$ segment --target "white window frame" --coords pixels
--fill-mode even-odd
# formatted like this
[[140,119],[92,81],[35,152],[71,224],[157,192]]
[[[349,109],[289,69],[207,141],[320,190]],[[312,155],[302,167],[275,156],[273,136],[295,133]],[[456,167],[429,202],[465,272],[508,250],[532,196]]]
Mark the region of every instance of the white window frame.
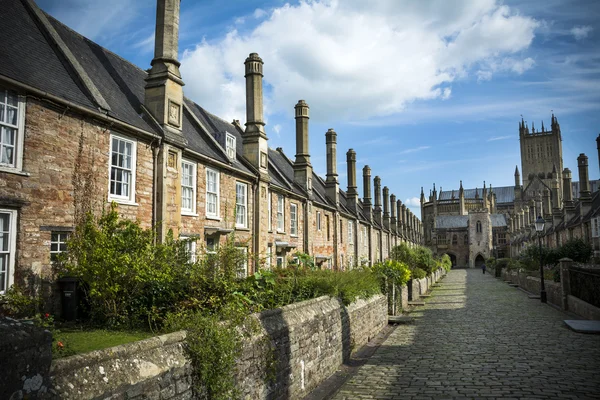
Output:
[[[197,163],[190,161],[186,160],[182,160],[181,183],[181,215],[189,215],[196,216],[197,188]],[[185,189],[192,190],[191,199],[191,207],[184,207],[184,197]],[[185,172],[186,168],[184,167],[191,167],[191,186],[184,183]]]
[[189,261],[193,263],[196,262],[197,258],[197,251],[196,240],[191,240],[188,239],[192,239],[191,238],[190,236],[180,235],[180,240],[188,240],[190,241],[186,242],[185,245],[185,249],[188,256]]
[[285,268],[285,257],[281,256],[277,256],[276,259],[276,267],[279,268]]
[[8,214],[9,227],[7,231],[1,231],[1,235],[8,234],[8,247],[4,250],[0,250],[0,254],[5,258],[5,265],[0,264],[0,273],[4,273],[4,281],[3,286],[0,286],[0,295],[5,294],[7,289],[8,289],[14,284],[14,273],[16,253],[17,211],[8,209],[0,209],[0,214]]
[[277,232],[285,232],[285,198],[282,194],[278,194],[277,205]]
[[[219,171],[211,168],[206,168],[206,217],[211,218],[218,219],[220,215],[220,175]],[[215,179],[215,191],[209,191],[209,175],[214,173]],[[213,196],[215,196],[215,211],[209,211],[209,199]]]
[[354,224],[352,220],[348,221],[348,244],[354,244],[353,238]]
[[[1,153],[0,156],[0,171],[7,172],[21,172],[22,168],[24,141],[25,117],[26,101],[26,97],[6,88],[0,87],[0,90],[6,94],[2,97],[0,97],[0,101],[5,107],[9,107],[6,95],[10,92],[17,97],[17,124],[15,125],[6,123],[0,119],[0,153],[2,150],[2,133],[3,127],[6,127],[16,129],[16,136],[14,140],[13,163],[1,163]],[[7,115],[6,108],[5,109],[5,115]]]
[[[248,184],[241,182],[236,182],[236,228],[248,228]],[[243,200],[241,203],[238,194],[238,189],[243,189]]]
[[293,203],[290,203],[290,235],[295,236],[299,235],[298,234],[298,208],[297,204]]
[[[135,204],[136,165],[137,147],[137,141],[118,134],[112,133],[110,136],[110,147],[108,163],[108,191],[109,195],[108,200],[127,204]],[[129,171],[131,175],[131,180],[129,183],[130,188],[128,195],[119,195],[111,193],[111,181],[113,166],[112,162],[113,148],[113,141],[116,140],[131,144],[131,167]],[[117,168],[126,169],[121,167],[115,166]]]
[[[51,262],[54,262],[53,257],[57,255],[66,251],[66,242],[69,238],[71,232],[63,231],[51,231],[50,250],[50,258]],[[53,245],[56,245],[56,250],[52,249]],[[54,240],[54,235],[58,235],[56,240]],[[62,244],[64,246],[64,250],[60,249]]]
[[[218,249],[219,243],[218,237],[206,237],[205,240],[205,250],[206,254],[216,254]],[[208,241],[210,240],[213,241],[213,248],[211,249],[209,249]]]
[[232,160],[236,158],[236,137],[230,133],[226,133],[226,152],[228,157]]
[[242,263],[243,270],[238,270],[237,274],[238,278],[246,278],[248,275],[248,248],[246,247],[236,247],[237,250],[243,253],[244,257],[245,257]]
[[316,221],[317,229],[319,232],[321,229],[321,212],[317,211],[316,217]]

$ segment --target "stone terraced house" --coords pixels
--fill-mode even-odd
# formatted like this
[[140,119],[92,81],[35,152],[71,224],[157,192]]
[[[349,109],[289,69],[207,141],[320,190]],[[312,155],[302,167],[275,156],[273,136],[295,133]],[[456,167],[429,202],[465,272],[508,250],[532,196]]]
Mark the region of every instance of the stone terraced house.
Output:
[[[563,168],[562,147],[562,136],[558,119],[552,114],[550,129],[545,129],[542,121],[541,130],[536,131],[532,123],[531,131],[523,119],[519,124],[519,133],[523,181],[517,165],[514,175],[515,186],[495,187],[486,187],[485,180],[481,189],[463,189],[462,180],[458,190],[436,192],[435,183],[427,200],[421,191],[421,201],[424,241],[437,255],[448,254],[451,258],[454,266],[478,267],[489,257],[516,257],[528,245],[538,243],[538,235],[535,230],[534,223],[538,216],[543,216],[545,223],[542,239],[544,246],[555,248],[572,239],[580,238],[593,245],[595,257],[600,257],[600,180],[589,180],[588,157],[583,153],[577,158],[579,181],[573,183],[570,168]],[[600,157],[600,135],[596,140]]]
[[39,9],[33,0],[0,0],[0,224],[0,295],[15,282],[44,283],[45,290],[52,290],[51,259],[65,248],[65,243],[80,216],[91,210],[97,212],[114,201],[121,216],[139,221],[143,227],[158,227],[162,239],[170,229],[176,237],[194,237],[189,250],[199,253],[211,251],[230,235],[235,235],[235,243],[248,254],[247,274],[262,266],[285,266],[295,252],[307,253],[323,268],[343,269],[386,259],[392,247],[403,242],[414,244],[422,242],[420,221],[384,186],[382,205],[381,178],[374,177],[375,200],[371,204],[371,169],[363,167],[364,197],[359,199],[356,183],[356,153],[350,149],[347,153],[349,185],[345,192],[339,188],[336,167],[336,131],[326,132],[327,172],[325,179],[314,174],[308,151],[309,106],[301,99],[295,106],[297,149],[293,159],[279,149],[269,149],[264,128],[262,88],[263,60],[253,52],[245,61],[247,113],[244,128],[238,121],[226,122],[183,95],[184,79],[179,72],[178,51],[179,0],[158,0],[155,55],[147,72],[75,32]]

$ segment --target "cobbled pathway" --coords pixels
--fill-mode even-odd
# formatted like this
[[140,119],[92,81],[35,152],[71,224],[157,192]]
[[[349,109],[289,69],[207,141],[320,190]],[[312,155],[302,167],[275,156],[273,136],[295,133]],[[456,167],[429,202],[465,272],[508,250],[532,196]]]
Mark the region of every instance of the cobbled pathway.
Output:
[[478,270],[451,270],[433,291],[425,306],[410,314],[417,317],[415,323],[400,326],[393,332],[365,365],[339,389],[332,399],[462,399],[499,398],[558,399],[600,399],[600,335],[575,333],[567,328],[563,321],[573,317],[550,306],[528,298],[526,293]]

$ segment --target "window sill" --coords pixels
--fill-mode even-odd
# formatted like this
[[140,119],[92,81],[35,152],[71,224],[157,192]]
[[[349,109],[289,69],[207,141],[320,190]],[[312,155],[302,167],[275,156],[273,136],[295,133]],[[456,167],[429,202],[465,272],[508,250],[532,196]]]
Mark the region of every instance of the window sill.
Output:
[[206,218],[208,220],[221,221],[221,218],[218,216],[211,216],[207,215]]
[[139,203],[137,203],[134,201],[123,199],[117,198],[113,198],[109,197],[108,200],[110,202],[114,202],[118,204],[125,205],[135,206],[139,206]]
[[251,230],[247,227],[243,226],[236,226],[236,231],[249,231]]
[[181,212],[182,217],[183,216],[198,217],[199,215],[199,214],[191,212]]
[[298,236],[297,234],[290,234],[290,237],[295,238],[299,237]]
[[276,233],[279,234],[286,234],[286,232],[284,231],[277,230]]
[[0,172],[8,173],[16,175],[24,176],[28,177],[32,175],[31,174],[27,172],[22,171],[15,168],[0,166]]

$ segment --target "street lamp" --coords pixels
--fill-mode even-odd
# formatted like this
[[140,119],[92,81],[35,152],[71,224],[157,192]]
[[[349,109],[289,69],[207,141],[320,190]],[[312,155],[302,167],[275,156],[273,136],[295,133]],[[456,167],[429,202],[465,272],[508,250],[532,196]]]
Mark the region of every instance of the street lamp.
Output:
[[547,303],[547,298],[545,288],[544,278],[543,265],[543,260],[541,240],[541,235],[544,229],[545,221],[541,216],[538,216],[535,222],[535,229],[538,235],[539,246],[540,258],[540,275],[541,285],[540,298],[542,303]]

